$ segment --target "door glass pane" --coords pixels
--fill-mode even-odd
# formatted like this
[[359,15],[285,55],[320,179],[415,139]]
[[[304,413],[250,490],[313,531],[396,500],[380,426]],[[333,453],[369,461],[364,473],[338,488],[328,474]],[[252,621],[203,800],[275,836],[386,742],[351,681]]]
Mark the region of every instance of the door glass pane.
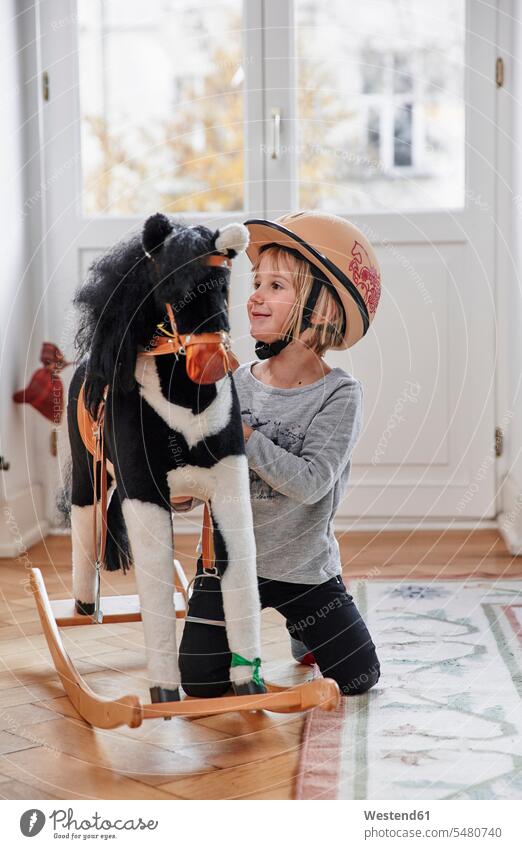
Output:
[[463,207],[465,198],[464,167],[465,124],[464,105],[465,35],[465,0],[366,0],[362,3],[355,0],[294,0],[296,33],[299,176],[299,206],[336,212]]
[[87,214],[140,214],[159,209],[170,212],[243,210],[243,97],[242,0],[216,0],[212,4],[194,0],[152,0],[132,4],[121,0],[78,0],[78,13],[83,191],[83,211]]

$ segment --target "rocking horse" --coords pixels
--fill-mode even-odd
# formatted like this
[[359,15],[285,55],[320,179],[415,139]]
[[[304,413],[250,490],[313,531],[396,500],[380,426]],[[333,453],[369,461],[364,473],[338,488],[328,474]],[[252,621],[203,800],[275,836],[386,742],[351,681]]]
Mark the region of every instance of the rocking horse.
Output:
[[[73,577],[73,599],[49,601],[40,569],[32,569],[31,584],[52,658],[66,692],[81,716],[96,727],[139,726],[143,719],[258,709],[286,712],[314,707],[333,709],[340,699],[337,685],[329,679],[317,679],[288,689],[263,682],[261,665],[260,612],[248,470],[239,404],[232,374],[238,363],[229,346],[228,293],[232,258],[248,246],[248,230],[241,224],[230,224],[215,232],[202,225],[190,227],[160,212],[148,218],[141,232],[128,237],[95,260],[74,301],[81,311],[76,344],[81,359],[70,384],[67,414],[72,460],[71,514]],[[213,699],[181,698],[176,637],[176,618],[186,616],[189,586],[180,563],[173,558],[172,503],[191,496],[205,502],[201,556],[204,573],[220,579],[231,658],[230,679],[234,695]],[[63,646],[59,629],[63,626],[143,621],[151,703],[143,705],[135,694],[111,701],[95,694],[82,678]],[[138,596],[101,596],[101,569],[126,571],[131,564],[135,567]]]

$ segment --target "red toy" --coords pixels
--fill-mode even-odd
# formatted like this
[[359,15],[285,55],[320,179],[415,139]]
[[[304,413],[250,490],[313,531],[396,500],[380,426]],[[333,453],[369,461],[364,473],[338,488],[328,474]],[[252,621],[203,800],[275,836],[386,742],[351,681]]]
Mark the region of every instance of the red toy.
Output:
[[28,403],[44,416],[56,425],[60,424],[63,411],[63,384],[59,375],[60,371],[71,363],[65,361],[63,355],[58,347],[52,343],[44,342],[41,349],[40,360],[44,366],[34,373],[28,386],[24,389],[18,391],[13,394],[13,400],[17,403]]

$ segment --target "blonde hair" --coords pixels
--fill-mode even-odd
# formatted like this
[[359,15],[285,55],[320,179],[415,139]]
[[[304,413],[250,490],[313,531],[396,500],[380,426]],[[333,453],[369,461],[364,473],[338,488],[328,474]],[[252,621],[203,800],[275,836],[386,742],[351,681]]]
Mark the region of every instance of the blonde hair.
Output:
[[[296,295],[296,299],[283,326],[281,335],[289,335],[293,340],[300,339],[300,330],[304,309],[314,281],[311,264],[304,258],[297,257],[275,243],[260,251],[252,267],[254,274],[258,269],[262,258],[267,256],[275,269],[280,268],[286,264],[286,269],[292,272],[292,281]],[[305,331],[307,337],[305,344],[320,356],[328,349],[338,347],[343,341],[344,310],[327,285],[323,285],[313,309],[312,325]]]

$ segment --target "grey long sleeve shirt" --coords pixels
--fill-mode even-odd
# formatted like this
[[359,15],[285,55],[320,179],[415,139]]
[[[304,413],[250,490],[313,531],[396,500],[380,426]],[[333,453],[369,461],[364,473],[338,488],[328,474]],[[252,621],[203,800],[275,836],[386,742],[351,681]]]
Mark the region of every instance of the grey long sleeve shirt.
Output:
[[257,360],[240,366],[233,374],[240,402],[243,420],[254,429],[246,443],[257,554],[257,569],[260,577],[294,583],[319,584],[341,573],[339,546],[332,529],[332,522],[340,500],[344,496],[350,475],[352,453],[361,431],[363,412],[363,390],[361,382],[337,366],[318,381],[302,387],[289,389],[267,386],[252,375],[251,367]]

